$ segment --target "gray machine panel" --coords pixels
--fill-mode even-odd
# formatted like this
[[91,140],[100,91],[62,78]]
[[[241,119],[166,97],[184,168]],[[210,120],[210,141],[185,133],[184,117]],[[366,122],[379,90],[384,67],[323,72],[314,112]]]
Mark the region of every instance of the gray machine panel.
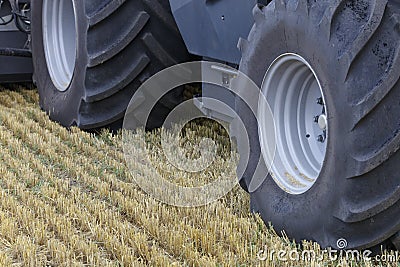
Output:
[[237,44],[240,37],[247,38],[249,32],[254,22],[252,14],[252,10],[256,4],[257,0],[170,0],[172,11],[189,52],[196,55],[234,64],[239,64],[241,55],[237,47]]

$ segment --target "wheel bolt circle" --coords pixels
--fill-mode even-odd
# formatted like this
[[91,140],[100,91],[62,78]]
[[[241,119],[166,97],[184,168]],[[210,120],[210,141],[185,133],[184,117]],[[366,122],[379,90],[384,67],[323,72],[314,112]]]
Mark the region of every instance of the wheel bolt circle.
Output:
[[317,138],[317,141],[323,143],[325,141],[325,137],[323,135],[319,135]]

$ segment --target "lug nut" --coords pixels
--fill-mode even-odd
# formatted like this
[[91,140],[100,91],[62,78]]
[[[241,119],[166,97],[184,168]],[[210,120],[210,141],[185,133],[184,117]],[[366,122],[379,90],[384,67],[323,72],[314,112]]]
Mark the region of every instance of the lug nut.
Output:
[[317,104],[321,105],[325,105],[324,104],[322,97],[318,97],[320,98],[317,98]]
[[319,135],[317,138],[317,141],[323,143],[325,141],[325,137],[323,135]]
[[319,116],[314,116],[314,122],[317,123],[318,123],[319,119]]

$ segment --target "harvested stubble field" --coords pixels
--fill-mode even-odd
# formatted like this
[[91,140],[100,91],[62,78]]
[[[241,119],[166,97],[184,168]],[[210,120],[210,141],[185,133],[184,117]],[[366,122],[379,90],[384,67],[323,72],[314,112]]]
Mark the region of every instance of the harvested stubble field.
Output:
[[[145,194],[133,181],[124,161],[120,135],[112,135],[106,132],[96,135],[87,133],[75,128],[68,130],[49,120],[45,113],[39,109],[37,91],[14,86],[11,88],[1,88],[0,99],[0,266],[170,266],[255,266],[259,265],[276,266],[336,266],[340,263],[344,266],[373,266],[368,262],[357,263],[343,260],[314,260],[302,259],[294,261],[258,260],[257,253],[266,246],[272,250],[299,251],[309,249],[317,252],[321,250],[315,243],[303,242],[302,249],[286,238],[279,237],[256,216],[249,213],[249,197],[237,187],[221,200],[201,208],[179,208],[162,204]],[[227,137],[210,130],[210,125],[191,125],[186,138],[195,138],[194,132],[207,135],[222,143],[222,148],[230,141]],[[224,159],[223,148],[219,157],[207,172],[210,177],[224,167],[215,165],[229,164]],[[148,145],[158,147],[157,132],[147,134]],[[157,164],[161,170],[164,163],[161,158]],[[186,140],[191,144],[196,140]],[[144,169],[137,173],[145,173]]]

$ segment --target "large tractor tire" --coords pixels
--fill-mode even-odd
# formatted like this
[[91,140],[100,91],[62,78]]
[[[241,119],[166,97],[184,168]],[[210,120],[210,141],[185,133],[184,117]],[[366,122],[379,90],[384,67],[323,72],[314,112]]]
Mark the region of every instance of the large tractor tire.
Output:
[[[265,222],[270,222],[278,232],[283,231],[290,237],[300,241],[304,239],[318,241],[323,247],[364,249],[384,243],[399,245],[400,238],[396,234],[400,229],[400,151],[400,1],[382,0],[325,0],[319,1],[297,0],[276,0],[263,7],[258,6],[253,10],[255,23],[247,39],[239,43],[243,56],[239,69],[251,78],[261,89],[274,115],[276,138],[276,151],[271,170],[262,185],[251,192],[251,205],[255,212],[259,212]],[[245,104],[237,100],[237,111],[246,125],[249,135],[251,156],[244,175],[243,186],[248,186],[259,157],[263,157],[262,146],[274,145],[264,136],[273,122],[265,120],[266,105],[258,105],[258,122]]]
[[[122,125],[122,119],[128,104],[135,91],[149,77],[166,67],[188,60],[188,53],[172,16],[168,1],[159,0],[36,0],[32,2],[32,48],[34,63],[34,80],[39,90],[41,108],[48,112],[51,118],[68,127],[74,125],[84,129],[95,129],[101,127],[117,127]],[[178,89],[165,96],[155,108],[149,128],[160,126],[163,119],[173,107],[181,101],[183,91]]]

